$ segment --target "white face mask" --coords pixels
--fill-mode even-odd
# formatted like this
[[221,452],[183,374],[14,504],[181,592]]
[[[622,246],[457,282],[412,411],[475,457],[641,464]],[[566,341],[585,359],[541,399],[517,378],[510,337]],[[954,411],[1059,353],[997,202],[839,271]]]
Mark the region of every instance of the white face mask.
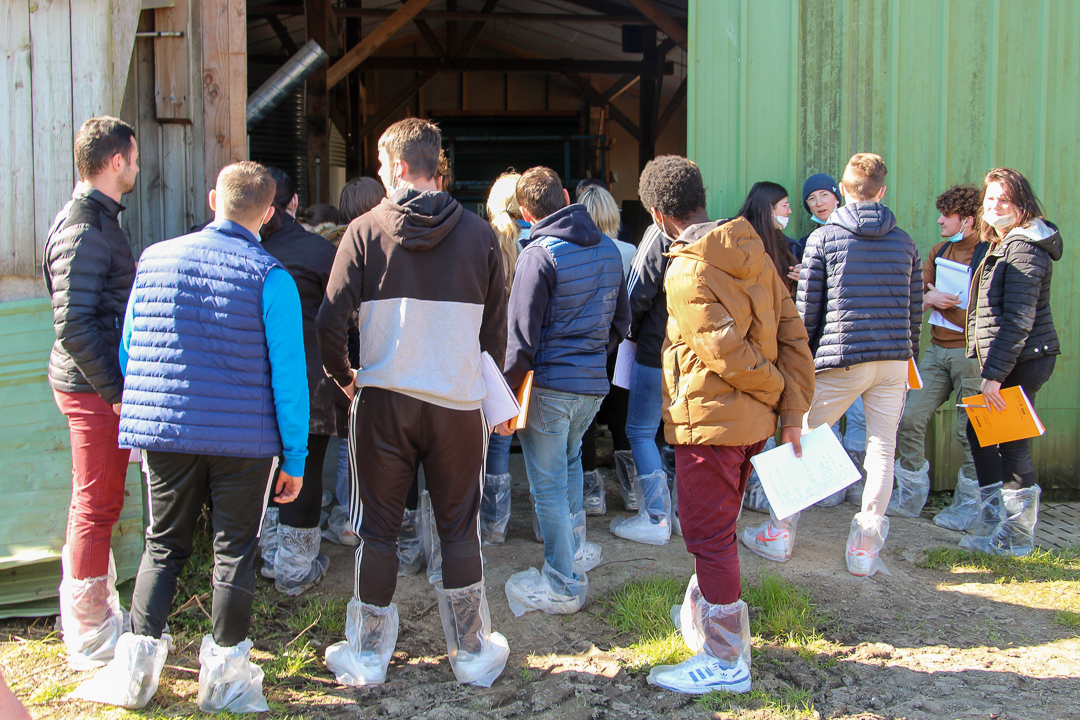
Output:
[[1011,213],[1007,215],[1000,215],[993,209],[983,211],[983,220],[996,229],[1004,229],[1015,223],[1015,215]]
[[788,225],[790,220],[789,216],[780,216],[774,215],[774,221],[780,230],[784,230]]

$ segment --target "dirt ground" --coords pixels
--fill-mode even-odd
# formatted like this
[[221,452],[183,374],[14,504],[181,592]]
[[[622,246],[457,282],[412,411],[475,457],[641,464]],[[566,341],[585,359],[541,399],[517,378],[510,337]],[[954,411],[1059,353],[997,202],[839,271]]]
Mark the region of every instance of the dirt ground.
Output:
[[[795,553],[788,564],[770,563],[740,548],[743,578],[757,578],[763,570],[776,573],[809,592],[825,617],[822,634],[834,644],[828,655],[805,658],[791,650],[770,646],[754,653],[753,688],[777,693],[785,686],[810,691],[818,718],[991,718],[1029,720],[1080,718],[1080,635],[1053,622],[1053,607],[1032,608],[1010,602],[1008,587],[983,578],[917,568],[924,548],[955,545],[961,535],[935,526],[926,518],[895,518],[883,558],[892,574],[859,579],[845,572],[843,550],[854,506],[846,504],[831,509],[813,508],[802,514]],[[601,468],[608,490],[608,515],[588,519],[588,538],[603,546],[603,563],[590,573],[589,604],[576,615],[563,617],[534,612],[517,619],[510,613],[502,588],[512,573],[542,564],[542,546],[534,541],[522,456],[514,454],[511,467],[514,476],[513,513],[505,546],[485,549],[487,583],[493,624],[509,641],[512,656],[502,677],[488,690],[457,685],[448,662],[435,596],[423,575],[399,579],[396,598],[402,619],[397,648],[385,686],[357,689],[338,687],[319,659],[317,677],[278,685],[270,698],[280,710],[305,718],[532,718],[587,719],[666,717],[699,718],[715,716],[686,697],[648,686],[643,673],[630,673],[620,664],[632,639],[615,632],[603,619],[599,599],[631,579],[662,573],[688,579],[694,567],[680,537],[659,548],[616,539],[608,530],[611,519],[625,512],[610,468]],[[353,549],[323,543],[332,560],[328,577],[313,593],[328,597],[344,597],[352,593]],[[194,698],[197,677],[190,671],[166,670],[160,692]],[[31,708],[37,717],[95,717],[94,705],[57,702]],[[785,716],[761,710],[714,717],[769,718]],[[739,527],[761,523],[766,516],[746,511]]]

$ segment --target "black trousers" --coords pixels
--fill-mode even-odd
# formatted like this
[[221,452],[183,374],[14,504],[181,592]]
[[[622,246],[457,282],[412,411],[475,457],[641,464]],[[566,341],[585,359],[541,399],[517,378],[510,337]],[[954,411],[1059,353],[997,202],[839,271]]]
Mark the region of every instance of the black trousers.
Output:
[[396,588],[398,563],[396,546],[408,494],[415,479],[417,466],[422,463],[441,544],[443,584],[448,589],[465,587],[482,579],[478,516],[482,493],[487,440],[490,430],[480,410],[462,411],[445,408],[385,389],[366,387],[359,390],[350,410],[351,522],[361,541],[356,551],[355,597],[363,602],[378,606],[390,605]]
[[330,436],[326,435],[308,435],[308,453],[305,463],[303,482],[299,495],[291,503],[279,504],[271,498],[270,505],[279,508],[279,523],[296,528],[313,528],[319,526],[322,504],[323,478],[324,463]]
[[160,639],[172,606],[178,578],[192,551],[197,520],[208,499],[211,503],[214,560],[212,618],[213,638],[222,647],[234,646],[248,637],[256,578],[257,535],[272,464],[272,458],[257,459],[147,451],[146,460],[150,513],[145,548],[136,580],[131,609],[132,632]]
[[[1036,480],[1031,451],[1031,438],[984,447],[980,445],[973,425],[968,423],[967,434],[979,484],[982,488],[999,482],[1016,484],[1021,488],[1032,487]],[[1021,386],[1033,406],[1037,392],[1050,377],[1056,363],[1056,356],[1045,356],[1040,358],[1017,363],[1002,383],[1001,388]]]

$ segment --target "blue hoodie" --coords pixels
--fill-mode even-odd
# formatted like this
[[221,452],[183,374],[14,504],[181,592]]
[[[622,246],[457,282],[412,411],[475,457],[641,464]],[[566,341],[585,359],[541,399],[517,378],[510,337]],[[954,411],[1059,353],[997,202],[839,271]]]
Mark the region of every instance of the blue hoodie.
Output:
[[518,387],[529,370],[534,370],[534,386],[572,393],[603,396],[609,391],[606,369],[607,355],[628,332],[631,317],[619,250],[597,227],[582,204],[572,204],[532,225],[530,242],[518,258],[508,309],[508,334],[505,365],[506,378],[511,387]]

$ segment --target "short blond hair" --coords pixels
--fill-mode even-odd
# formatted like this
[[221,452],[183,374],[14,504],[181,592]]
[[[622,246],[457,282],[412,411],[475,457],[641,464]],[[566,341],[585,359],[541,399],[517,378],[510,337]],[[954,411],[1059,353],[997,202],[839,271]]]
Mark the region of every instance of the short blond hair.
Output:
[[887,173],[887,169],[882,157],[873,153],[857,153],[851,157],[845,169],[842,182],[849,195],[856,201],[862,201],[873,200],[884,186]]
[[597,185],[590,185],[583,189],[578,199],[585,207],[588,213],[599,228],[604,234],[611,238],[617,237],[621,218],[618,206],[610,192]]
[[216,184],[217,209],[224,218],[245,225],[259,221],[273,202],[276,191],[276,183],[267,168],[260,164],[252,161],[240,161],[224,167],[218,174]]

